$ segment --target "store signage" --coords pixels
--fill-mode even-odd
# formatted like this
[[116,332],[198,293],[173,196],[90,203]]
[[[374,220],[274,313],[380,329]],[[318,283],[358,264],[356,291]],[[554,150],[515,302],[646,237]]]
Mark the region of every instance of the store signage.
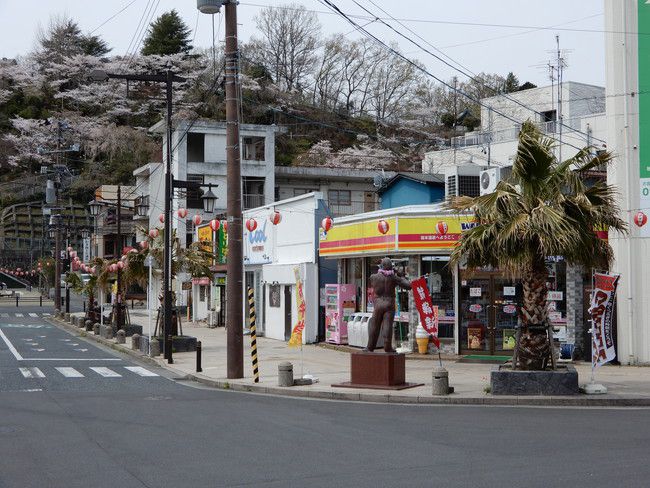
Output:
[[469,306],[469,311],[473,313],[480,313],[483,309],[483,308],[481,304],[473,304]]
[[516,294],[516,287],[512,286],[505,286],[503,289],[503,295],[506,296],[515,296]]
[[472,297],[481,297],[482,295],[482,291],[481,287],[471,287],[469,291],[469,296]]
[[510,304],[503,306],[503,312],[507,314],[515,314],[517,310],[517,309],[516,305]]
[[556,322],[560,320],[562,320],[562,313],[557,311],[553,311],[548,313],[548,319],[552,322]]
[[613,306],[618,282],[620,275],[611,275],[603,273],[594,273],[594,282],[595,284],[591,299],[591,304],[588,312],[591,316],[592,322],[592,364],[596,367],[600,366],[614,359],[616,355],[614,343],[613,326],[612,322],[613,318]]
[[[646,35],[650,28],[650,4],[645,0],[638,0],[638,23],[637,34],[638,56],[638,76],[639,124],[639,162],[639,209],[650,208],[650,148],[644,143],[650,139],[650,94],[647,90],[650,86],[650,36]],[[641,226],[638,233],[643,237],[650,237],[650,226]]]
[[562,301],[563,299],[563,292],[561,291],[548,291],[547,298],[548,301]]
[[201,286],[209,285],[210,283],[210,279],[207,277],[201,277],[197,278],[192,278],[192,284],[195,285],[203,285]]
[[439,348],[440,346],[440,342],[438,338],[438,307],[432,305],[431,299],[425,278],[421,277],[411,282],[415,304],[418,311],[423,328],[430,334],[435,345]]
[[272,238],[271,231],[273,225],[269,223],[268,219],[259,218],[260,224],[252,231],[244,229],[244,256],[245,264],[263,264],[272,262]]

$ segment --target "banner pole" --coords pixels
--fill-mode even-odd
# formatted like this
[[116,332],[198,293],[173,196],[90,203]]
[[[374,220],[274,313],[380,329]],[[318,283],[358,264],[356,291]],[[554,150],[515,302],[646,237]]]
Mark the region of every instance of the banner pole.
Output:
[[[595,325],[593,319],[594,318],[590,318],[591,329],[591,346],[590,350],[591,368],[591,384],[595,383],[595,379],[594,376],[595,372],[594,359],[594,329]],[[590,296],[590,308],[592,303],[595,290],[595,277],[594,270],[592,267],[592,290]],[[591,317],[591,311],[590,314]]]

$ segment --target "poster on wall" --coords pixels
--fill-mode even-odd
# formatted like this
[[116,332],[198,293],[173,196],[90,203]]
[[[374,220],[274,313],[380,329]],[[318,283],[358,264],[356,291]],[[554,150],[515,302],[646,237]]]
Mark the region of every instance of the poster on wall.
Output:
[[467,345],[468,349],[482,349],[482,328],[468,327],[467,332],[467,337],[468,343]]
[[503,350],[514,350],[515,346],[515,339],[516,329],[507,328],[509,329],[503,329],[503,339],[502,346]]
[[280,284],[274,284],[269,286],[269,306],[275,308],[279,308],[281,305],[281,299]]

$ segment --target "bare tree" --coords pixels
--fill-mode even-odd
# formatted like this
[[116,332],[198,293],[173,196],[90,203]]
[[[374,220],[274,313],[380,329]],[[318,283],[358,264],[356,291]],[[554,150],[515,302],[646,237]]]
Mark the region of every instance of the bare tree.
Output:
[[256,24],[264,38],[262,45],[266,62],[269,67],[275,82],[282,88],[288,91],[296,89],[302,90],[305,78],[312,73],[316,61],[320,32],[320,24],[315,13],[307,11],[304,6],[295,4],[264,8],[255,18]]
[[322,55],[319,58],[314,75],[314,84],[312,96],[313,103],[317,104],[326,109],[337,109],[340,100],[339,97],[344,80],[342,76],[345,62],[346,52],[344,44],[339,36],[334,36],[324,43]]

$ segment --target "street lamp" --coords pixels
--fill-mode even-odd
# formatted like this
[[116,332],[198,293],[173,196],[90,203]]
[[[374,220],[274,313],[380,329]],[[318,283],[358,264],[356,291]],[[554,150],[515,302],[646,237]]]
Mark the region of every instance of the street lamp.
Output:
[[91,216],[96,217],[100,214],[102,206],[96,199],[93,199],[88,205],[89,212]]
[[60,312],[61,310],[61,284],[60,280],[61,270],[61,237],[60,233],[61,229],[62,219],[62,215],[51,215],[49,222],[50,230],[49,228],[50,237],[55,238],[55,309]]
[[146,204],[144,197],[140,196],[137,200],[136,198],[135,209],[135,214],[139,217],[145,217],[147,216],[149,211],[149,206],[147,202]]
[[211,190],[212,185],[210,185],[206,193],[202,196],[203,208],[206,213],[213,213],[214,209],[217,198],[215,194]]

